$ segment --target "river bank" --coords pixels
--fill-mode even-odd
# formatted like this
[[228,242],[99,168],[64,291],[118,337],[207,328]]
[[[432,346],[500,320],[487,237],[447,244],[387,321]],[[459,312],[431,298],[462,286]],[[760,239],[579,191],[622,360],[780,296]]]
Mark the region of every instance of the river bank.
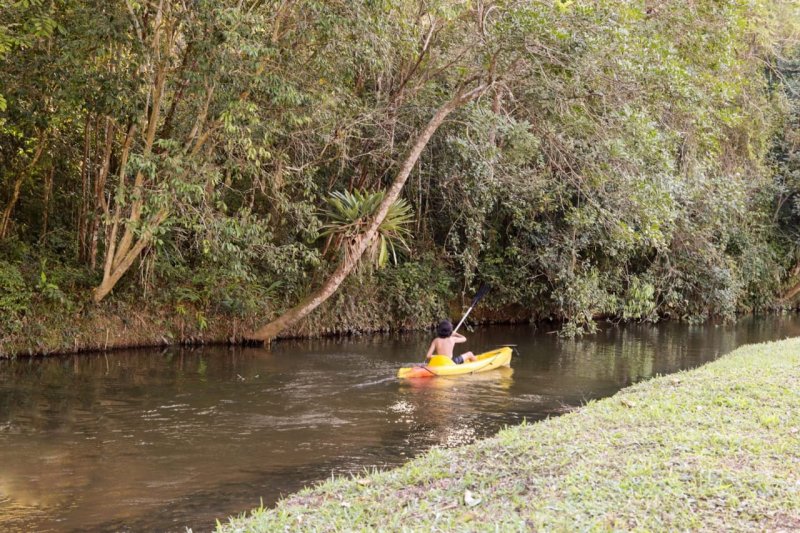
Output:
[[[0,359],[18,356],[39,356],[179,345],[240,345],[246,343],[247,335],[276,313],[265,308],[263,314],[251,313],[236,316],[190,305],[174,306],[159,306],[140,301],[121,300],[97,305],[87,304],[68,311],[55,311],[41,307],[24,319],[20,327],[0,334]],[[358,292],[352,291],[337,296],[295,327],[283,333],[279,339],[327,337],[428,329],[446,315],[445,306],[434,302],[420,302],[420,308],[407,312],[387,308],[378,297],[360,299]],[[484,307],[473,312],[470,317],[471,324],[504,324],[527,323],[536,319],[535,312],[519,306],[506,306],[496,309]],[[449,301],[450,317],[461,317],[469,302],[468,298]]]
[[[236,345],[247,344],[247,335],[276,314],[267,307],[262,312],[234,315],[189,305],[157,305],[139,300],[125,298],[97,305],[90,304],[76,305],[66,311],[40,306],[22,321],[20,326],[9,331],[0,329],[0,359],[100,352],[115,350],[173,346]],[[282,333],[277,339],[306,339],[431,329],[445,315],[456,321],[469,306],[469,296],[450,300],[446,306],[435,300],[415,302],[415,307],[387,306],[380,298],[373,294],[365,298],[356,291],[345,291],[329,301],[295,327]],[[516,304],[494,307],[484,304],[470,313],[469,324],[476,326],[507,324],[541,324],[550,332],[561,329],[561,322],[539,311]],[[776,314],[795,313],[797,309],[777,308]],[[596,321],[614,320],[614,316],[596,315]]]
[[545,530],[791,530],[800,527],[800,337],[783,341],[746,346],[700,368],[644,382],[625,389],[609,399],[592,402],[574,413],[502,431],[495,437],[456,449],[436,449],[396,470],[369,473],[356,479],[336,479],[298,493],[278,503],[275,509],[263,509],[219,527],[219,531],[330,530],[368,529],[445,531],[458,529]]

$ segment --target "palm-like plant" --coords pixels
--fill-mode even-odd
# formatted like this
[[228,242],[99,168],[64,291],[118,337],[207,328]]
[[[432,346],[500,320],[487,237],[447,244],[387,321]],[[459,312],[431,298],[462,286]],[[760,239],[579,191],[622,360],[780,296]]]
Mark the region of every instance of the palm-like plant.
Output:
[[[326,200],[326,205],[321,212],[326,221],[322,228],[321,234],[329,237],[329,241],[347,254],[352,242],[365,232],[384,197],[384,191],[370,192],[355,190],[351,192],[333,192]],[[379,268],[385,266],[390,258],[397,264],[397,248],[409,250],[406,238],[412,236],[408,226],[414,221],[411,206],[401,197],[391,205],[387,214],[378,229],[377,236],[372,242],[366,252],[369,256],[369,263]]]

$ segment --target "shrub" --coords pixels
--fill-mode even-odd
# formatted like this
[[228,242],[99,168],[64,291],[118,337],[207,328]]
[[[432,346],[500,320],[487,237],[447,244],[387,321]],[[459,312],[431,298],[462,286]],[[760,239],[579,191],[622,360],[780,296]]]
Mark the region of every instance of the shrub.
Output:
[[409,327],[431,324],[448,314],[448,303],[452,296],[451,286],[453,282],[451,275],[427,256],[418,262],[407,262],[395,267],[390,267],[380,271],[379,278],[381,300],[385,302],[390,312],[397,322]]
[[0,260],[0,332],[13,332],[18,330],[21,325],[21,319],[29,308],[32,293],[18,268],[13,264]]

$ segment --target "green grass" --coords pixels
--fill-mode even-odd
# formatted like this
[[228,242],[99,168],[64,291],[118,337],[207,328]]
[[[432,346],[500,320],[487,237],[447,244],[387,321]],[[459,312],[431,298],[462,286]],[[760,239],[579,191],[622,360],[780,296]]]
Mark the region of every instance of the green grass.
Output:
[[[420,531],[526,531],[543,529],[549,531],[800,530],[800,338],[783,341],[743,347],[704,367],[643,382],[567,415],[504,430],[493,438],[455,449],[435,449],[398,469],[368,474],[356,479],[335,479],[291,496],[269,510],[262,509],[218,527],[222,531],[349,531],[353,530]],[[471,506],[464,500],[467,489],[472,493]]]

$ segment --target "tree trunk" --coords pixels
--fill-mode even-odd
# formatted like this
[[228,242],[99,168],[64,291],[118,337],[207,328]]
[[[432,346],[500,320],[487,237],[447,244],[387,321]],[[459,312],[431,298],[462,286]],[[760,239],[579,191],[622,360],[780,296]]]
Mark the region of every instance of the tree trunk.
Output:
[[93,296],[94,301],[98,303],[106,296],[108,295],[122,276],[133,264],[147,245],[149,245],[152,239],[154,231],[167,219],[169,212],[163,207],[152,221],[152,225],[143,232],[136,242],[119,261],[108,270],[100,285],[94,289]]
[[81,181],[82,185],[81,206],[79,210],[77,223],[78,259],[82,262],[85,258],[85,249],[87,224],[86,223],[86,212],[87,206],[89,162],[91,123],[91,113],[87,112],[84,127],[84,140],[83,153],[81,161]]
[[[800,293],[800,282],[796,282],[793,286],[785,291],[784,292],[781,297],[780,300],[786,303]],[[800,261],[789,271],[788,279],[791,279],[797,276],[800,272]]]
[[0,215],[0,240],[5,239],[10,223],[11,215],[19,197],[20,189],[26,175],[26,173],[22,172],[15,181],[11,197],[6,207],[3,211],[2,215]]
[[[133,226],[141,221],[145,199],[142,193],[145,187],[145,174],[140,170],[135,174],[132,192],[133,201],[129,215],[124,222],[125,228],[122,237],[116,240],[122,222],[120,205],[116,205],[110,222],[111,228],[106,246],[102,283],[94,289],[93,300],[98,303],[110,292],[125,272],[130,268],[137,257],[152,240],[153,233],[169,216],[169,210],[165,207],[146,221],[149,229],[136,237]],[[145,132],[144,153],[145,157],[151,153],[156,137],[156,127],[160,114],[160,102],[164,91],[166,70],[160,69],[154,84],[152,109]],[[197,156],[206,144],[216,126],[211,126],[202,131],[214,90],[213,85],[208,88],[208,98],[186,145],[186,149],[191,157]],[[129,155],[131,140],[135,130],[132,125],[123,147],[122,160],[120,167],[120,187],[125,187],[125,170]],[[108,206],[104,206],[106,214],[110,215]],[[197,133],[201,134],[194,138]]]
[[782,297],[782,300],[787,301],[791,299],[800,293],[800,282],[798,282],[792,287],[786,291]]
[[105,193],[106,183],[110,167],[114,136],[116,135],[116,129],[113,122],[110,117],[106,117],[105,136],[104,142],[103,157],[99,173],[94,184],[94,205],[92,209],[91,225],[89,235],[90,246],[89,253],[89,264],[91,269],[94,270],[96,266],[97,253],[99,236],[99,228],[101,215],[100,210],[103,214],[108,215],[108,207],[105,200]]
[[391,206],[398,198],[412,170],[431,137],[451,112],[482,94],[490,85],[481,83],[478,87],[466,92],[460,92],[453,98],[440,107],[417,138],[377,211],[367,230],[351,244],[342,261],[327,281],[321,287],[290,310],[251,334],[249,339],[265,342],[269,342],[286,329],[294,325],[307,316],[334,293],[352,270],[356,267],[362,256],[376,235],[379,227],[386,216]]
[[[102,282],[93,290],[93,299],[97,304],[111,291],[123,274],[127,271],[144,248],[149,244],[156,226],[166,219],[168,215],[163,208],[151,221],[150,227],[135,240],[135,227],[139,223],[145,200],[143,193],[145,185],[145,173],[139,169],[135,175],[132,193],[132,201],[130,214],[127,218],[123,234],[118,243],[115,239],[120,222],[119,217],[120,212],[119,205],[115,206],[113,226],[106,247]],[[143,157],[146,158],[151,154],[156,136],[157,127],[160,120],[162,99],[164,94],[168,68],[163,60],[155,66],[154,77],[150,89],[149,112],[145,109],[147,118],[144,133]],[[158,7],[152,49],[158,52],[162,33],[166,30],[161,23],[163,12],[163,1]],[[126,163],[132,133],[136,130],[132,126],[127,137],[123,157]],[[120,187],[125,187],[125,164],[120,167]]]
[[50,200],[52,196],[53,182],[55,170],[55,165],[52,165],[49,173],[45,177],[43,205],[43,220],[40,240],[43,242],[47,234],[49,216],[50,204]]
[[43,136],[40,140],[33,158],[26,168],[20,173],[15,181],[11,197],[6,207],[0,215],[0,240],[4,239],[7,235],[8,230],[10,226],[11,216],[18,200],[22,184],[32,171],[40,158],[43,152],[45,145],[45,139]]
[[[121,218],[121,207],[120,203],[115,203],[113,216],[110,222],[111,226],[110,232],[107,231],[107,235],[105,241],[105,258],[103,276],[104,280],[109,278],[113,259],[116,251],[117,237],[117,233]],[[119,174],[118,193],[124,197],[125,192],[127,164],[130,154],[132,142],[137,129],[136,123],[130,125],[123,144],[121,157],[119,167]]]

